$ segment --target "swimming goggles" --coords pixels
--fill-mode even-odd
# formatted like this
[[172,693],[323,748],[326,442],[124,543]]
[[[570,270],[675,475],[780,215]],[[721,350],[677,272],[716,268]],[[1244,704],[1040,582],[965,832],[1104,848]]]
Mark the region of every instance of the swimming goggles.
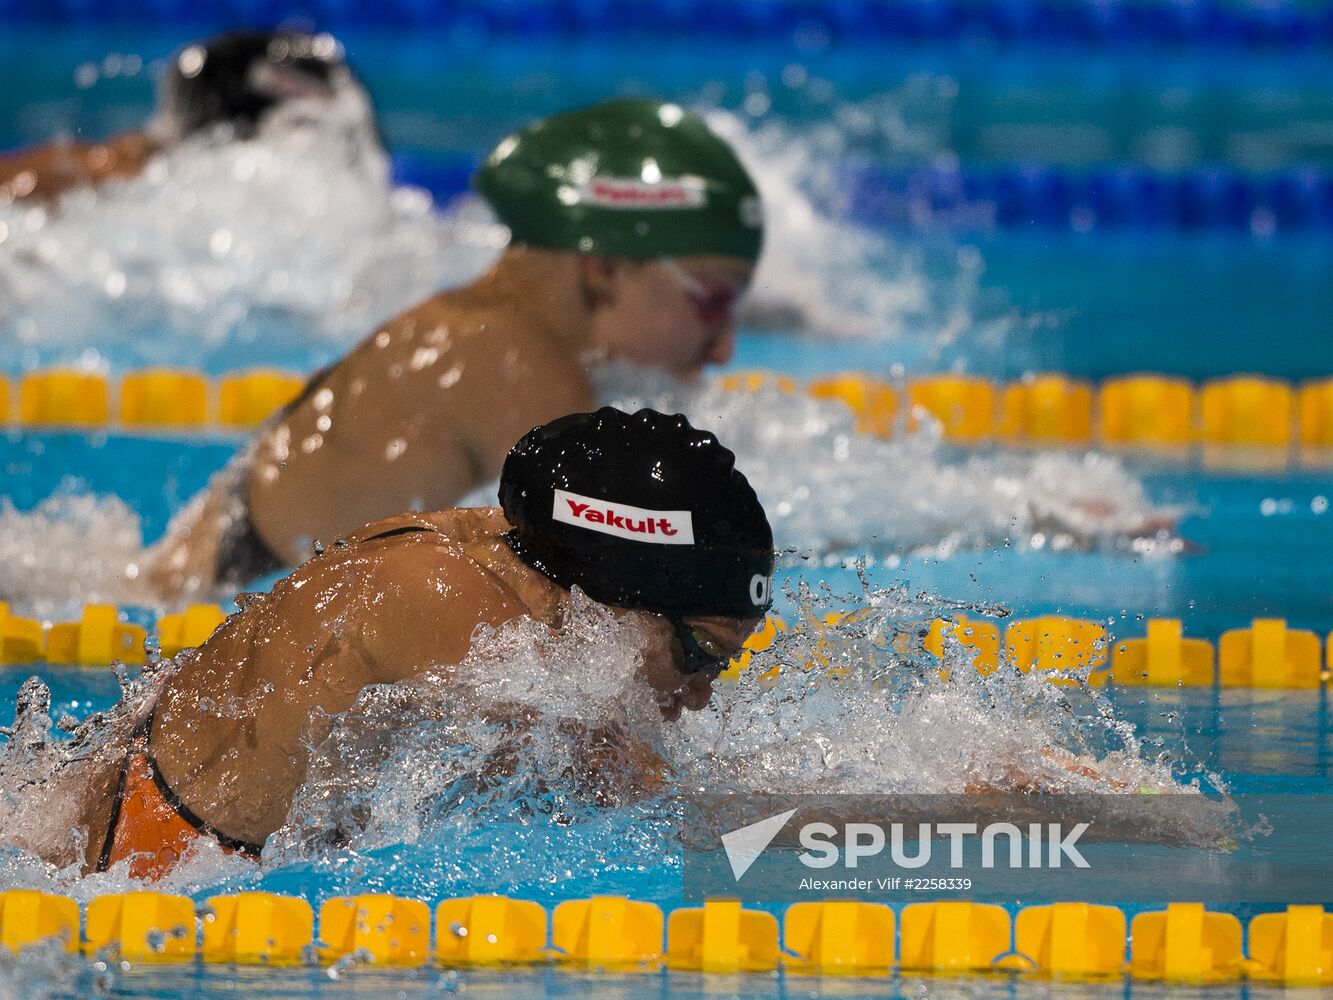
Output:
[[688,674],[704,672],[719,673],[727,669],[732,655],[717,639],[701,628],[687,624],[682,618],[667,617],[676,640],[680,645],[683,655],[680,669],[682,673]]
[[670,258],[659,258],[658,263],[673,276],[693,305],[701,323],[708,328],[730,323],[735,303],[744,290],[724,282],[707,282],[691,274]]

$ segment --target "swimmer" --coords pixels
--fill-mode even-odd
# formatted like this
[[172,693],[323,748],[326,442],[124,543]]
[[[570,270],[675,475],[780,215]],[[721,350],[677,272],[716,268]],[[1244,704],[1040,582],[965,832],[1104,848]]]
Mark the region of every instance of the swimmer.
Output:
[[398,512],[445,508],[498,475],[510,443],[531,426],[596,405],[586,366],[600,359],[617,359],[689,379],[731,356],[734,344],[733,306],[751,279],[762,241],[761,207],[755,185],[730,148],[698,117],[669,102],[618,100],[539,121],[500,142],[474,179],[477,188],[512,232],[511,244],[489,272],[467,287],[442,293],[385,324],[336,364],[312,378],[303,392],[178,516],[141,568],[155,600],[171,602],[193,593],[240,585],[294,564],[366,522]]
[[[558,632],[568,611],[572,587],[638,623],[646,640],[641,655],[625,665],[651,690],[666,721],[707,705],[714,680],[770,607],[773,537],[762,506],[726,447],[679,416],[605,409],[565,417],[531,431],[508,453],[500,483],[501,509],[459,509],[397,516],[362,528],[280,581],[270,594],[233,615],[202,646],[179,659],[123,748],[82,776],[87,870],[103,870],[129,858],[131,875],[159,878],[201,837],[211,837],[229,851],[256,858],[267,837],[282,825],[308,765],[302,733],[315,715],[346,712],[363,688],[428,675],[446,687],[480,625],[497,627],[524,615]],[[634,733],[608,726],[585,733],[589,782],[618,789],[650,788],[661,781],[662,762]],[[501,723],[521,730],[532,707]],[[639,773],[608,776],[614,761]],[[62,865],[78,858],[49,857]]]
[[144,127],[97,142],[58,140],[26,151],[0,156],[0,205],[25,197],[53,199],[69,189],[139,175],[151,158],[200,133],[224,129],[229,138],[246,139],[254,134],[264,116],[278,105],[293,100],[330,101],[339,89],[356,83],[337,42],[329,35],[279,31],[230,33],[185,47],[173,57],[168,70],[159,83],[156,114]]

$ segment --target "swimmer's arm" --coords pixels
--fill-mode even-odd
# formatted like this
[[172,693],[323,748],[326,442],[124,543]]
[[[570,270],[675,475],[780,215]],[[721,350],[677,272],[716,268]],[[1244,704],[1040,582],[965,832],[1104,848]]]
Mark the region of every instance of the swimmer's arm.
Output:
[[[648,743],[629,735],[618,723],[591,725],[575,719],[561,718],[549,724],[574,747],[574,770],[571,776],[581,794],[589,796],[600,805],[620,805],[651,796],[664,788],[672,768]],[[509,737],[490,758],[479,777],[486,782],[497,781],[514,774],[527,752],[527,745],[543,722],[543,712],[527,704],[496,705],[482,714],[487,721],[508,731]]]
[[58,140],[18,153],[0,157],[0,204],[25,198],[51,200],[73,187],[99,183],[110,179],[136,176],[161,147],[144,133],[135,131],[119,135],[102,142],[90,143]]
[[1041,747],[1039,754],[1044,764],[1050,767],[1044,774],[1024,768],[1014,761],[1005,762],[998,777],[972,779],[963,790],[969,794],[985,794],[997,792],[1015,792],[1027,794],[1090,791],[1125,793],[1133,791],[1129,783],[1106,773],[1097,760],[1088,756],[1078,756],[1063,749],[1049,746]]
[[127,581],[127,588],[146,604],[172,604],[187,596],[213,593],[219,573],[218,561],[223,525],[231,515],[227,512],[228,496],[214,481],[188,503],[170,522],[163,537],[147,549],[138,565],[135,581]]
[[581,759],[583,766],[582,778],[588,787],[599,789],[610,783],[622,801],[642,798],[662,790],[671,772],[670,765],[648,744],[629,735],[619,725],[611,724],[591,728],[570,720],[561,723],[561,730],[579,737],[585,749]]
[[[1175,510],[1149,510],[1141,516],[1130,519],[1119,531],[1120,536],[1130,538],[1148,538],[1161,535],[1173,535],[1177,530],[1180,516]],[[1069,505],[1076,514],[1090,519],[1094,522],[1108,522],[1119,515],[1114,504],[1104,500],[1074,499]],[[1033,522],[1037,530],[1058,533],[1064,528],[1057,515],[1045,520],[1034,511]]]

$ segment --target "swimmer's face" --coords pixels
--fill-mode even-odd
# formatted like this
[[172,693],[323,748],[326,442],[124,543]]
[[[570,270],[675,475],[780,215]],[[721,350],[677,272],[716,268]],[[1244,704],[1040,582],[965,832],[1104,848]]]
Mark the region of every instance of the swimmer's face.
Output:
[[[670,622],[661,616],[642,613],[643,622],[652,640],[644,656],[642,675],[654,692],[664,719],[671,722],[678,719],[682,710],[699,711],[707,705],[711,697],[713,684],[721,670],[728,666],[724,660],[717,671],[683,672],[684,652]],[[705,635],[720,646],[731,657],[739,653],[745,640],[761,622],[761,618],[742,619],[719,616],[691,616],[683,619],[684,625]]]
[[652,261],[628,261],[588,257],[580,259],[584,284],[593,303],[594,344],[610,358],[667,371],[678,378],[693,379],[708,365],[725,363],[731,358],[735,343],[734,305],[750,284],[755,266],[747,259],[724,256],[691,256]]

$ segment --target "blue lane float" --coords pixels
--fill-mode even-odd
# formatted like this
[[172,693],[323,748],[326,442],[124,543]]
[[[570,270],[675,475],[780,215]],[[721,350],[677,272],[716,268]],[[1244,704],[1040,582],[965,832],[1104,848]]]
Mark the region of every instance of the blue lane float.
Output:
[[[1168,173],[1137,164],[1108,164],[1085,169],[1039,164],[957,165],[893,168],[853,160],[842,167],[843,214],[867,226],[892,228],[918,224],[923,216],[974,227],[1073,229],[1235,230],[1267,235],[1277,231],[1333,229],[1333,174],[1315,168],[1293,168],[1266,174],[1254,174],[1223,167],[1207,167]],[[438,158],[398,155],[393,162],[394,182],[424,188],[441,204],[467,191],[477,161],[469,156]]]
[[[1333,9],[1289,0],[1271,2],[1139,0],[900,0],[891,4],[876,0],[384,0],[374,6],[374,22],[381,25],[464,27],[487,32],[527,35],[654,33],[795,39],[813,43],[857,39],[949,40],[982,35],[1006,42],[1229,44],[1293,47],[1333,44]],[[194,25],[206,21],[260,23],[281,21],[294,10],[285,0],[223,0],[204,11],[190,0],[53,0],[39,5],[23,0],[0,0],[0,20],[33,23],[72,23],[152,20]],[[309,0],[299,8],[319,26],[335,31],[363,26],[368,18],[367,8],[340,0]]]

